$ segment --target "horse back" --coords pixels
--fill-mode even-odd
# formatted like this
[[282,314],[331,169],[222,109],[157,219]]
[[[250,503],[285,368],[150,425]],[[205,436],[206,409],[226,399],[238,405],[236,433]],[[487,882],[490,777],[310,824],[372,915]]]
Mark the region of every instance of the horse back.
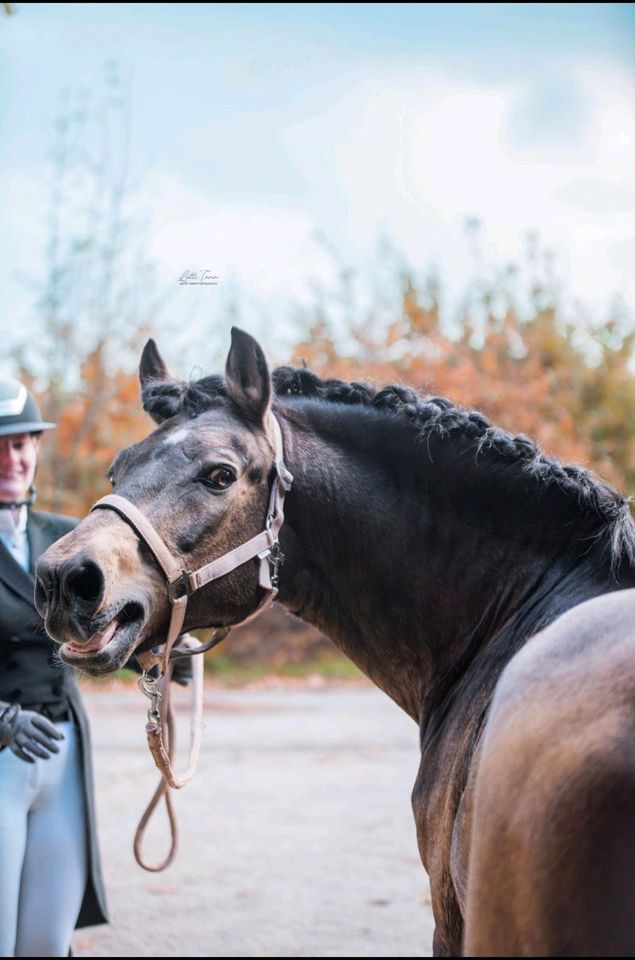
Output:
[[497,686],[483,738],[475,781],[467,890],[465,952],[468,956],[635,956],[635,589],[606,594],[573,608],[531,640],[506,668]]

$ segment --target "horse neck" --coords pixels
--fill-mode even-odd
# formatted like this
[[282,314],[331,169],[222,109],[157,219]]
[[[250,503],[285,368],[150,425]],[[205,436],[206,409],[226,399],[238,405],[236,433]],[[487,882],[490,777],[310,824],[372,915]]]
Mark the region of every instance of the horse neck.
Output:
[[499,672],[517,647],[520,635],[526,639],[570,605],[611,588],[609,571],[590,562],[584,570],[573,562],[566,544],[540,534],[540,525],[520,514],[517,523],[497,532],[478,512],[481,506],[461,504],[460,466],[443,455],[436,464],[398,421],[357,408],[326,410],[297,406],[281,410],[287,460],[296,480],[288,497],[280,542],[287,559],[281,575],[280,601],[292,612],[321,629],[369,677],[419,723],[423,705],[436,697],[442,701],[489,643],[514,619],[518,624],[509,641],[495,656],[491,670]]

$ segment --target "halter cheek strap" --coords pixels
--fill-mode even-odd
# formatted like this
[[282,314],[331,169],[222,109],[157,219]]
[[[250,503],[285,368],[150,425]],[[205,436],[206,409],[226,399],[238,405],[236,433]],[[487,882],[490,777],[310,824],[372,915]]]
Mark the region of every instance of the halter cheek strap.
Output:
[[[276,474],[272,484],[264,530],[246,542],[194,571],[183,570],[153,525],[132,502],[116,494],[105,496],[95,503],[91,510],[104,509],[113,510],[130,525],[140,539],[144,541],[153,554],[166,579],[171,611],[167,636],[161,653],[159,648],[136,656],[145,671],[160,663],[162,674],[166,673],[169,659],[192,655],[192,649],[171,648],[182,632],[189,597],[205,585],[224,576],[250,560],[259,558],[259,585],[266,593],[252,613],[234,626],[239,626],[252,620],[271,604],[277,595],[279,566],[285,561],[277,539],[284,520],[284,495],[291,489],[293,478],[285,464],[282,434],[278,419],[271,413],[272,442],[275,453]],[[230,628],[224,628],[221,636],[216,635],[209,643],[197,649],[196,653],[204,652],[225,636]]]

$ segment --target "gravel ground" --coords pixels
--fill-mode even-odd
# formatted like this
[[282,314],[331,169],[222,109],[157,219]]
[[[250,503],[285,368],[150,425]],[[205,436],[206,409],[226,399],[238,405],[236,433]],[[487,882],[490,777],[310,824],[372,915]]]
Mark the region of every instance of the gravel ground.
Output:
[[[85,701],[92,721],[101,845],[112,924],[77,931],[73,946],[76,956],[142,957],[151,956],[318,956],[430,956],[433,928],[427,879],[419,859],[409,798],[419,762],[417,726],[378,690],[368,687],[221,690],[206,688],[203,748],[197,778],[175,796],[182,846],[176,863],[163,874],[149,874],[135,865],[131,837],[158,778],[145,744],[145,702],[134,685],[85,690]],[[166,851],[167,830],[162,810],[147,833],[146,856],[154,861]],[[180,743],[188,741],[185,691],[178,690]]]

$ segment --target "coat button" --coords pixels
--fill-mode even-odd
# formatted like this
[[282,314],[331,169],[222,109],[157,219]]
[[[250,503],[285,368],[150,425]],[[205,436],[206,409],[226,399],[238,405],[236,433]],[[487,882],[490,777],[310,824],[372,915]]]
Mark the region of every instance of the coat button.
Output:
[[9,695],[9,699],[10,701],[16,699],[20,697],[22,693],[22,688],[15,688],[15,689],[11,691]]
[[9,638],[10,642],[17,643],[21,642],[20,641],[20,637],[17,635],[11,635]]
[[16,669],[17,665],[17,664],[16,660],[12,659],[10,659],[6,661],[5,667],[7,670],[11,670]]

